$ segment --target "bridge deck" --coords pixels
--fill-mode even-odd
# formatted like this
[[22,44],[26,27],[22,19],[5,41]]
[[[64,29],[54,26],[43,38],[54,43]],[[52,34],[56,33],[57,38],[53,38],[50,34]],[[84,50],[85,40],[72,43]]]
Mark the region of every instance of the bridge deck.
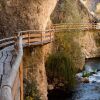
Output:
[[[12,67],[12,66],[15,61],[16,55],[15,49],[14,51],[14,46],[11,46],[7,47],[1,50],[0,53],[0,89],[2,84],[2,83],[5,78],[10,74]],[[1,95],[1,89],[0,91],[0,97]]]

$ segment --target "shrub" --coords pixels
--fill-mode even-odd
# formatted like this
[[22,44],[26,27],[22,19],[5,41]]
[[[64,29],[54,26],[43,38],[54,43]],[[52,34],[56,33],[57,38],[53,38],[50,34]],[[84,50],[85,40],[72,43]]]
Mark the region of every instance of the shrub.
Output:
[[60,81],[65,82],[63,83],[68,85],[67,86],[73,87],[75,82],[75,80],[76,68],[74,66],[72,61],[70,57],[67,56],[65,52],[57,52],[49,56],[47,61],[46,62],[46,66],[48,74],[48,77],[52,77],[52,79],[56,78]]
[[37,85],[36,81],[29,82],[27,79],[26,81],[24,80],[25,81],[24,84],[26,84],[25,89],[25,93],[24,94],[25,100],[40,100],[39,91],[37,90],[36,83]]

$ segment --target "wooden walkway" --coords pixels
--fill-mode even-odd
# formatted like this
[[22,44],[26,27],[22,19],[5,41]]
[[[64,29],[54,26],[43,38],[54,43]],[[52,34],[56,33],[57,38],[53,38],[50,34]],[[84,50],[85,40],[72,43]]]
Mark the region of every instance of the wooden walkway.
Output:
[[0,100],[23,100],[23,70],[22,61],[23,51],[23,47],[30,46],[35,46],[44,45],[53,41],[54,39],[54,34],[55,32],[59,32],[63,30],[96,30],[100,31],[100,27],[99,24],[82,23],[82,24],[77,23],[73,24],[68,24],[64,23],[66,24],[54,24],[52,29],[43,31],[41,30],[31,30],[23,31],[16,33],[15,32],[15,36],[9,38],[1,39],[0,42]]

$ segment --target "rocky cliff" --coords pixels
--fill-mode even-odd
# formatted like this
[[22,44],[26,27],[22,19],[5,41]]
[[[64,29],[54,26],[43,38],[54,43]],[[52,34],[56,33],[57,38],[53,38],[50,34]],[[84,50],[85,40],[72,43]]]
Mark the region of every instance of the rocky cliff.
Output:
[[[66,34],[68,34],[68,37],[74,38],[70,40],[70,38],[67,40],[71,42],[67,42],[69,43],[69,45],[75,44],[73,45],[77,44],[76,48],[77,50],[78,46],[82,49],[77,52],[74,48],[74,50],[73,51],[73,46],[71,47],[70,48],[68,52],[72,52],[71,51],[75,54],[73,54],[76,60],[75,63],[76,63],[78,68],[82,68],[83,67],[85,58],[99,57],[100,53],[99,55],[99,46],[97,46],[97,44],[99,45],[99,39],[97,39],[97,37],[99,38],[99,35],[95,35],[99,33],[98,32],[92,31],[79,31],[81,32],[77,31],[77,32],[74,31],[75,34],[73,34],[73,31],[67,32],[66,30]],[[69,23],[91,23],[91,24],[96,22],[97,20],[90,14],[89,13],[87,9],[88,8],[85,8],[83,4],[78,0],[73,0],[69,1],[65,0],[66,1],[60,0],[59,1],[59,2],[54,11],[54,12],[51,17],[53,21],[53,23],[66,23],[64,22]],[[97,1],[93,2],[90,0],[92,2],[88,3],[90,2],[87,3],[92,7],[100,1]],[[78,52],[81,52],[83,56],[84,57],[80,57],[80,54]],[[91,5],[91,3],[96,3],[93,5]],[[77,56],[74,55],[78,54],[77,55]],[[67,47],[67,44],[66,45]],[[78,63],[79,62],[81,63]]]
[[[87,31],[89,30],[83,32],[84,35],[81,37],[79,37],[79,42],[82,49],[82,51],[86,59],[87,58],[100,57],[100,44],[99,37],[100,39],[99,32],[100,31]],[[95,11],[99,9],[97,9],[98,2],[99,4],[100,0],[87,0],[86,4],[84,4],[88,7],[85,9],[88,9],[92,11],[94,11],[94,12],[95,14],[97,13]],[[95,16],[97,17],[96,18],[91,16],[91,14],[85,14],[85,18],[84,16],[82,20],[83,20],[83,22],[94,24],[92,23],[99,23],[98,15]],[[83,11],[85,13],[83,9],[80,10],[82,10],[81,13]]]
[[0,3],[0,32],[3,33],[8,34],[9,32],[9,34],[24,30],[35,29],[42,29],[44,30],[46,28],[47,24],[50,19],[50,15],[55,6],[57,2],[57,0],[29,0],[30,1],[26,0],[1,0]]
[[[24,30],[33,30],[38,29],[36,30],[42,29],[40,30],[45,30],[48,25],[48,24],[50,21],[50,16],[53,11],[54,7],[56,6],[57,0],[1,0],[0,3],[0,34],[3,34],[2,37],[9,36],[10,36],[17,32]],[[24,51],[24,70],[27,66],[27,71],[31,74],[27,75],[31,77],[28,77],[29,82],[33,81],[31,80],[35,81],[35,85],[34,86],[38,92],[35,94],[37,94],[39,99],[42,100],[47,100],[47,82],[44,62],[45,56],[46,55],[44,49],[48,45],[46,45],[42,47],[35,47],[34,50],[31,46],[30,48],[25,48],[25,50],[27,49],[27,52]],[[31,73],[29,69],[31,65]],[[47,52],[51,49],[50,48],[46,50],[48,51]],[[31,79],[29,78],[34,77]],[[36,98],[35,100],[37,100]]]

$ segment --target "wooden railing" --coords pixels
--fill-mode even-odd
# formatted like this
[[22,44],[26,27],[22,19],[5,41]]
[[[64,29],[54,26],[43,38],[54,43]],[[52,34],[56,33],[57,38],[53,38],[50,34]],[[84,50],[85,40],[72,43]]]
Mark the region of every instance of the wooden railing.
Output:
[[54,29],[50,29],[52,30],[40,31],[36,30],[24,31],[20,32],[20,33],[23,38],[23,46],[37,45],[41,45],[52,41],[54,38]]
[[[17,49],[15,50],[19,51],[17,53],[17,57],[14,64],[13,63],[12,70],[8,76],[6,76],[6,77],[3,81],[2,85],[1,86],[2,96],[2,100],[23,100],[23,71],[22,60],[23,52],[23,48],[22,46],[25,46],[23,47],[32,45],[34,46],[35,45],[42,45],[48,43],[52,41],[54,37],[53,36],[53,32],[51,31],[24,31],[20,32],[13,37],[0,40],[1,49],[5,49],[3,48],[8,47],[12,45],[14,45]],[[20,90],[17,89],[20,88]]]
[[65,24],[67,23],[64,23],[60,24],[54,24],[53,26],[55,30],[55,31],[68,30],[100,30],[100,24],[99,23],[95,24],[96,23],[73,23]]
[[[58,32],[62,30],[69,30],[73,29],[78,30],[99,30],[99,25],[86,23],[87,24],[81,24],[77,23],[75,24],[54,24],[52,29],[44,31],[40,30],[30,30],[18,32],[15,36],[8,38],[7,38],[0,40],[0,50],[10,46],[13,45],[14,45],[16,49],[17,47],[16,51],[19,53],[17,53],[17,57],[12,67],[12,70],[8,76],[7,75],[1,86],[2,95],[2,99],[0,99],[0,100],[23,100],[23,70],[22,61],[23,51],[23,47],[28,46],[34,46],[41,45],[52,42],[54,39],[54,32]],[[20,88],[20,92],[18,92],[18,88]],[[21,94],[18,94],[19,93]],[[17,99],[16,98],[17,96]]]

